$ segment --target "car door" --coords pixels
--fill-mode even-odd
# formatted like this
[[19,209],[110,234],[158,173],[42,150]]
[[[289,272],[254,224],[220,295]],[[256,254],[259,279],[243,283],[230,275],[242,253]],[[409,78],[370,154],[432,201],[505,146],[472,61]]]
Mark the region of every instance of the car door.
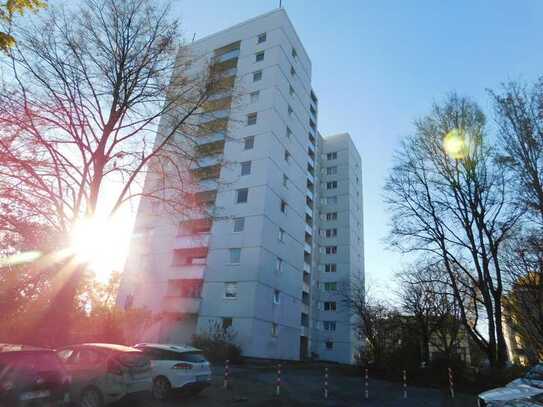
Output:
[[104,373],[102,370],[101,361],[103,359],[97,351],[89,348],[75,348],[73,352],[66,362],[66,365],[68,370],[72,376],[72,381],[75,393],[78,397],[82,390],[89,385],[92,384],[100,388],[102,387],[101,379],[103,379]]

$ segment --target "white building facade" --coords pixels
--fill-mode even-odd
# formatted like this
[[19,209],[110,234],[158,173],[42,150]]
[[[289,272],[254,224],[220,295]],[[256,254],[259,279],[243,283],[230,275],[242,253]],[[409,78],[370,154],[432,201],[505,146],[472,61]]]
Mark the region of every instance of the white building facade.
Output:
[[[138,210],[133,239],[119,291],[118,304],[122,307],[146,308],[160,317],[152,328],[140,339],[171,343],[189,343],[193,334],[218,326],[232,330],[245,356],[291,360],[313,357],[351,364],[360,344],[353,327],[354,318],[343,299],[353,281],[364,281],[361,159],[348,133],[322,138],[317,130],[318,100],[311,87],[311,63],[284,9],[278,9],[192,43],[188,49],[196,62],[189,68],[195,72],[205,68],[209,62],[226,74],[231,91],[223,90],[215,97],[217,109],[207,120],[197,138],[198,166],[192,170],[197,190],[192,197],[209,211],[176,215],[161,210],[156,203],[143,199]],[[146,179],[145,188],[152,182]]]

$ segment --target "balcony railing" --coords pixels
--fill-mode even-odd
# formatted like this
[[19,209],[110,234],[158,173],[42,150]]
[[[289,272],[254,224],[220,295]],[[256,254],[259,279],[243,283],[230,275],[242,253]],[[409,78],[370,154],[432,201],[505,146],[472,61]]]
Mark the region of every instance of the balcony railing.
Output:
[[180,236],[176,237],[174,249],[182,249],[191,248],[206,247],[209,245],[210,233],[203,233],[201,234],[197,234],[184,236]]
[[309,264],[305,262],[304,261],[303,270],[305,273],[309,273],[311,272],[311,268],[310,264]]
[[188,314],[197,314],[199,311],[201,300],[200,298],[188,298],[176,296],[164,296],[163,299],[161,309],[165,312],[171,313]]

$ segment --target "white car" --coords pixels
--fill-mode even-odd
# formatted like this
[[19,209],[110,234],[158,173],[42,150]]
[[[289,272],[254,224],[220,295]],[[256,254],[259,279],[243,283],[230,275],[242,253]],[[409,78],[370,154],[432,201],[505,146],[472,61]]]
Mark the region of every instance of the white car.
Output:
[[538,364],[531,369],[521,378],[512,381],[504,387],[494,389],[481,393],[478,398],[478,407],[491,407],[516,405],[511,403],[515,401],[532,400],[538,401],[543,395],[543,364]]
[[171,394],[172,390],[177,389],[183,390],[195,395],[200,392],[211,384],[211,373],[210,364],[199,349],[184,345],[140,343],[133,347],[143,351],[151,363],[153,375],[153,386],[152,391],[153,397],[159,400],[164,400]]

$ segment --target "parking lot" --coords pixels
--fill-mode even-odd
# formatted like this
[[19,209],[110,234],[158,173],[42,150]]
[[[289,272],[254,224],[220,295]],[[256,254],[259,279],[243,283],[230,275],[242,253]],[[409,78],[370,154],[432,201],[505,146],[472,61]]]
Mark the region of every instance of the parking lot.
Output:
[[327,401],[323,397],[323,369],[316,367],[298,367],[289,369],[288,365],[283,368],[281,379],[281,396],[275,396],[275,383],[277,375],[273,369],[266,366],[249,364],[242,367],[234,367],[230,369],[231,387],[228,391],[223,388],[223,368],[214,368],[212,386],[196,396],[176,395],[168,401],[164,402],[155,401],[147,394],[118,404],[123,407],[137,405],[141,407],[171,407],[175,406],[200,407],[210,407],[230,405],[263,406],[358,406],[385,407],[399,406],[412,407],[444,407],[476,406],[475,396],[458,394],[454,400],[450,400],[446,392],[438,389],[411,387],[407,387],[407,398],[403,399],[403,389],[401,384],[369,379],[369,398],[364,400],[364,390],[361,378],[343,375],[336,367],[329,367],[329,392]]

